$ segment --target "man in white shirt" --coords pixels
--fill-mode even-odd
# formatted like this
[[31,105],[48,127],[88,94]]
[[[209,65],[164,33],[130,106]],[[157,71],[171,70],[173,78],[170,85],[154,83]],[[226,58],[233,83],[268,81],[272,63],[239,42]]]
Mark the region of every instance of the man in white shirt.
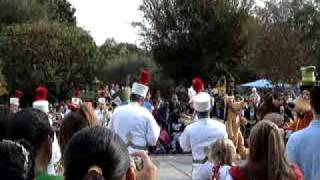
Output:
[[210,95],[204,92],[198,94],[193,97],[193,105],[198,117],[198,120],[186,127],[185,131],[182,134],[180,138],[180,144],[181,148],[185,151],[191,151],[193,159],[193,165],[192,180],[201,180],[200,170],[204,163],[206,163],[208,159],[208,150],[210,145],[219,139],[223,139],[228,137],[226,130],[226,126],[222,123],[212,119],[210,119],[210,112],[211,106],[210,99]]
[[[141,80],[140,83],[134,83],[132,88],[131,101],[129,104],[121,106],[115,109],[108,127],[114,131],[127,143],[129,152],[133,152],[137,150],[146,150],[149,145],[153,146],[156,145],[158,139],[160,134],[160,128],[157,123],[153,116],[147,109],[143,107],[144,99],[149,89],[147,85],[146,85],[148,81],[144,80]],[[144,75],[142,75],[141,79],[150,79],[148,78],[143,78]],[[148,75],[145,71],[143,74]]]

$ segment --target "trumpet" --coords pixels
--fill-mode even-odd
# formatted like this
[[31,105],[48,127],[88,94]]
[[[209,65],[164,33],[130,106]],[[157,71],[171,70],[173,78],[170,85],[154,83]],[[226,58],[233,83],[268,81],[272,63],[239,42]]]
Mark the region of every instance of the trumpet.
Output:
[[104,109],[107,111],[112,112],[114,111],[114,109],[111,103],[107,103],[109,104],[106,104]]
[[188,114],[183,113],[179,115],[181,116],[180,117],[178,121],[186,126],[192,123],[192,117],[187,115]]

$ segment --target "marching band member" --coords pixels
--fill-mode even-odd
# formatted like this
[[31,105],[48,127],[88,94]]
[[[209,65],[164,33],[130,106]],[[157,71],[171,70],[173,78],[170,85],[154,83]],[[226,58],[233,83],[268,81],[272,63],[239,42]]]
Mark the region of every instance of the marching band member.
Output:
[[105,91],[102,91],[99,98],[98,97],[98,102],[97,107],[95,111],[96,116],[100,124],[100,125],[104,126],[107,122],[107,118],[108,110],[106,108],[106,95]]
[[18,90],[16,90],[15,93],[15,97],[10,98],[10,111],[13,113],[15,113],[19,111],[20,102],[20,98],[23,96],[23,92]]
[[189,93],[190,101],[188,102],[192,103],[193,101],[193,97],[198,94],[201,93],[203,93],[205,90],[204,84],[201,78],[197,77],[193,79],[192,82],[192,86],[189,90]]
[[158,139],[160,134],[160,129],[156,121],[153,116],[148,110],[143,107],[144,99],[146,96],[149,89],[147,85],[150,79],[150,75],[148,71],[143,71],[140,79],[140,83],[135,82],[132,87],[131,101],[129,104],[117,107],[112,115],[111,120],[109,124],[109,128],[116,132],[124,141],[127,144],[129,152],[133,152],[137,150],[146,150],[148,145],[156,145]]
[[192,180],[201,180],[200,176],[199,171],[202,165],[207,162],[208,158],[208,154],[209,146],[217,140],[220,139],[224,139],[228,138],[226,130],[226,126],[222,123],[215,120],[210,119],[210,112],[211,106],[210,99],[210,95],[204,92],[198,94],[193,97],[193,102],[194,108],[198,117],[198,120],[193,122],[192,124],[188,125],[180,137],[180,144],[181,148],[185,151],[192,151],[193,163]]
[[[46,87],[44,86],[39,86],[36,90],[36,101],[33,102],[33,108],[38,109],[44,112],[48,115],[49,115],[49,103],[47,100],[48,91]],[[61,153],[60,148],[58,144],[56,133],[54,133],[54,136],[52,144],[52,153],[51,160],[48,167],[48,174],[52,175],[56,175],[55,167],[55,164],[57,164],[61,157]],[[49,119],[49,122],[52,127],[53,124],[52,119]]]
[[[192,109],[194,109],[193,98],[197,95],[202,93],[206,93],[207,94],[205,91],[204,83],[203,82],[201,78],[197,77],[192,80],[192,86],[189,90],[189,98],[190,98],[189,102],[191,106]],[[198,119],[195,112],[194,113],[192,119],[195,120],[197,120]],[[210,101],[211,103],[211,99],[210,97]]]
[[[47,101],[48,91],[46,87],[44,86],[38,86],[36,90],[36,96],[35,100],[36,99],[33,103],[33,108],[38,109],[46,113],[47,115],[49,112],[49,102]],[[52,122],[50,122],[50,125],[52,125]]]
[[81,93],[80,89],[78,88],[77,88],[74,93],[74,95],[71,100],[71,102],[72,103],[68,104],[68,109],[66,113],[67,114],[71,111],[73,111],[78,110],[81,104],[82,104]]

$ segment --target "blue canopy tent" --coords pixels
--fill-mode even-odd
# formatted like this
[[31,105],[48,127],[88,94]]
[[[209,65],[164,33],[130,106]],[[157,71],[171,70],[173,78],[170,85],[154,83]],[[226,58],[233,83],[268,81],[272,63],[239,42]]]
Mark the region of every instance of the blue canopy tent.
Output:
[[250,82],[240,85],[242,87],[248,87],[263,88],[273,88],[272,82],[269,80],[263,79],[259,79],[261,80],[255,80],[257,81]]

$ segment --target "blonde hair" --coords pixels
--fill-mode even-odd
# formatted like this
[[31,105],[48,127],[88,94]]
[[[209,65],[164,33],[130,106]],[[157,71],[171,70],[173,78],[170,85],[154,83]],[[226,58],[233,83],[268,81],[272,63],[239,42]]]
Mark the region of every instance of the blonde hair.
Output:
[[232,141],[228,139],[220,139],[213,143],[214,144],[210,145],[209,158],[214,164],[221,165],[229,165],[231,166],[234,161],[236,157],[236,149]]
[[87,104],[81,104],[79,109],[78,111],[80,114],[81,115],[86,118],[89,127],[99,126],[99,123],[96,116],[93,108]]

